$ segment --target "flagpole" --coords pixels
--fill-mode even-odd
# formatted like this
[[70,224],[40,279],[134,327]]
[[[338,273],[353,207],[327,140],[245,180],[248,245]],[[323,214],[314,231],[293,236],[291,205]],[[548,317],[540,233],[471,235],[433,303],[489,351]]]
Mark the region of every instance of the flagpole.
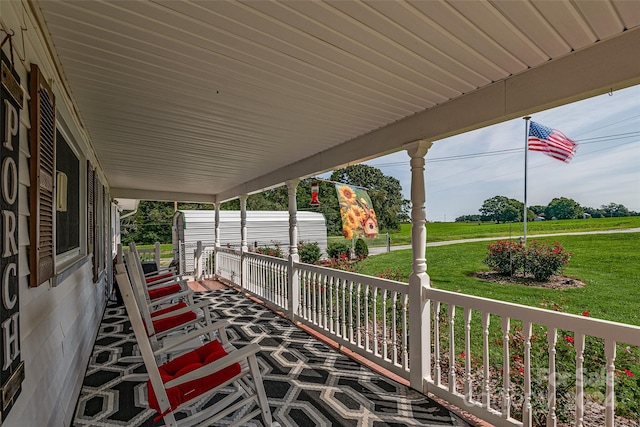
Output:
[[527,177],[527,173],[528,169],[527,165],[528,149],[528,131],[530,116],[526,116],[523,118],[525,121],[525,139],[524,170],[524,211],[523,215],[524,223],[524,238],[523,236],[524,245],[526,248],[527,236]]

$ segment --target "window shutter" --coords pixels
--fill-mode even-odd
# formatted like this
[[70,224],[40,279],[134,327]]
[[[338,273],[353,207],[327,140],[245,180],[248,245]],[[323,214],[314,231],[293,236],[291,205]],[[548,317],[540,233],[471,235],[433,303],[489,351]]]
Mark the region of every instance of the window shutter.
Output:
[[[94,214],[95,194],[94,190],[95,172],[89,160],[87,162],[87,249],[89,254],[94,254],[94,257],[92,261],[94,266],[96,263],[94,251],[95,243],[95,238],[94,234],[95,228],[95,218]],[[93,270],[94,282],[97,281],[97,271],[94,267]]]
[[30,273],[30,287],[36,287],[54,276],[54,211],[55,141],[55,98],[53,92],[36,64],[32,64],[30,78],[30,117],[31,121],[30,142],[31,157],[30,162]]

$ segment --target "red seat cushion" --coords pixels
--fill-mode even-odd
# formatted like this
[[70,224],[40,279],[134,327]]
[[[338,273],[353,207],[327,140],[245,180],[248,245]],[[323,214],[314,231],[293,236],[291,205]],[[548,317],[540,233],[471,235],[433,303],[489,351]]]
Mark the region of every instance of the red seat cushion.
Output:
[[[221,358],[227,354],[220,342],[216,340],[208,343],[197,349],[172,360],[158,368],[164,384],[168,382]],[[207,376],[190,381],[184,384],[166,389],[172,411],[183,403],[196,397],[234,377],[241,371],[240,365],[236,363]],[[157,412],[161,413],[150,379],[147,383],[149,406]]]
[[190,311],[185,313],[161,319],[153,320],[152,321],[155,333],[159,333],[163,332],[172,328],[189,322],[197,318],[196,312]]
[[157,316],[182,309],[187,307],[187,305],[184,301],[179,303],[175,304],[165,308],[152,312],[151,315],[152,318]]
[[174,275],[171,273],[165,273],[157,276],[151,277],[145,279],[147,284],[151,283],[167,278],[171,277]]
[[155,289],[148,290],[149,296],[151,300],[152,300],[180,292],[182,289],[180,284],[174,284],[168,286]]

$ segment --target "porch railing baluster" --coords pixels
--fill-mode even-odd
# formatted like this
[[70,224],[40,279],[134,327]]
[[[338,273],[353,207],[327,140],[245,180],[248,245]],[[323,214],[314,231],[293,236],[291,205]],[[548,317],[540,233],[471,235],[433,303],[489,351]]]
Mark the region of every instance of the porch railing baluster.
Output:
[[549,410],[547,418],[547,427],[556,427],[557,423],[556,406],[556,359],[557,329],[553,327],[549,327],[547,331],[547,339],[549,348],[548,350],[549,354],[548,395],[548,402]]
[[575,407],[576,414],[575,427],[583,427],[584,417],[584,360],[585,338],[585,334],[576,333],[574,339],[574,346],[576,353],[576,409]]
[[614,427],[615,396],[615,391],[614,387],[615,379],[616,342],[611,339],[605,339],[606,374],[606,386],[605,409],[605,427]]
[[472,313],[470,308],[465,307],[464,310],[465,341],[465,370],[464,393],[466,401],[470,403],[472,402],[472,387],[471,364],[471,334],[470,336],[471,328],[471,323]]
[[532,323],[529,321],[525,321],[523,325],[524,345],[524,399],[522,411],[523,415],[522,419],[523,427],[531,427],[533,422],[532,413],[531,395],[532,391],[531,386],[531,349]]
[[489,336],[490,316],[490,312],[482,312],[483,343],[483,377],[482,400],[482,407],[487,411],[490,407],[490,403],[491,393],[490,388],[489,349]]
[[456,393],[456,361],[455,338],[455,305],[449,303],[448,308],[448,316],[449,338],[449,359],[450,357],[449,365],[448,386],[451,393]]
[[511,399],[510,394],[510,352],[509,348],[510,334],[510,317],[502,317],[503,347],[503,382],[502,405],[502,414],[503,418],[509,418],[510,416]]
[[434,319],[433,329],[434,339],[434,351],[435,355],[434,366],[434,382],[436,386],[441,386],[441,378],[440,355],[440,301],[435,301],[433,305]]

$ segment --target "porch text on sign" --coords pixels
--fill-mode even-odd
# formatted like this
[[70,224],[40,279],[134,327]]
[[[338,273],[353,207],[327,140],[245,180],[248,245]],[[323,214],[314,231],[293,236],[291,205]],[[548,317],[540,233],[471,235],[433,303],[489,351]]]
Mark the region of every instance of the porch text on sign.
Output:
[[21,389],[21,384],[24,377],[24,364],[21,360],[20,352],[18,284],[18,175],[19,153],[19,135],[20,125],[19,112],[22,107],[23,96],[18,77],[10,68],[8,60],[2,51],[0,114],[2,121],[0,153],[0,214],[2,222],[2,239],[0,253],[0,291],[2,303],[0,307],[0,328],[2,336],[1,367],[0,380],[1,384],[2,420],[6,417]]

